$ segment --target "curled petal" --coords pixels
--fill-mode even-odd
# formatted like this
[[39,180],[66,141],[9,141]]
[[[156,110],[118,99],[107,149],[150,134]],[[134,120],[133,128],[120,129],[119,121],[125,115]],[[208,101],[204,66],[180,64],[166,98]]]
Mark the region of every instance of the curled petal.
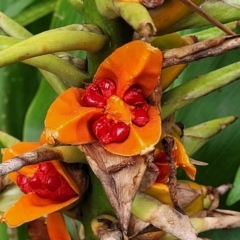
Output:
[[26,222],[28,222],[38,218],[46,214],[47,214],[63,209],[77,201],[80,198],[77,196],[72,198],[67,201],[59,203],[48,199],[43,199],[39,197],[35,194],[34,193],[30,193],[28,194],[23,196],[13,205],[7,210],[3,216],[2,221],[6,222],[10,227],[16,227]]
[[49,214],[47,218],[47,228],[50,239],[53,240],[59,239],[60,240],[71,240],[71,237],[68,231],[63,217],[61,213],[59,212],[56,212]]
[[178,139],[174,138],[175,144],[176,146],[174,150],[175,159],[177,166],[181,167],[185,171],[189,178],[191,178],[193,180],[195,179],[196,171],[196,167],[192,164],[190,163],[189,158],[185,150],[183,145],[182,144]]
[[102,108],[88,107],[83,107],[81,104],[81,100],[84,90],[77,88],[70,88],[59,96],[52,104],[49,109],[47,115],[45,119],[45,132],[44,134],[48,143],[54,143],[56,139],[58,142],[62,142],[66,144],[70,144],[77,145],[96,141],[96,139],[90,130],[92,121],[102,115],[103,110]]
[[125,156],[130,156],[134,155],[143,154],[145,149],[146,150],[151,149],[153,150],[154,145],[158,142],[159,139],[161,134],[161,130],[160,117],[157,110],[153,107],[151,105],[148,111],[149,115],[149,121],[145,126],[141,127],[139,127],[133,124],[130,125],[130,132],[128,137],[124,142],[120,143],[111,143],[103,146],[105,149],[112,153]]
[[117,87],[117,91],[116,95],[122,97],[126,90],[130,88],[131,86],[136,85],[141,88],[145,97],[148,97],[157,85],[161,73],[162,63],[162,54],[159,50],[144,42],[137,40],[124,45],[116,50],[106,59],[102,63],[99,67],[93,79],[107,78],[115,81]]

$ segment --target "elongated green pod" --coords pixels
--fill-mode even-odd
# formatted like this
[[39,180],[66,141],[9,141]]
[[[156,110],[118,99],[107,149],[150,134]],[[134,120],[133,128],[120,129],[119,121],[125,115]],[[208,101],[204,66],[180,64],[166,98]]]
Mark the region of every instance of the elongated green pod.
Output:
[[[24,60],[22,62],[32,66],[36,67],[54,74],[61,78],[68,86],[80,86],[82,82],[85,82],[90,80],[90,76],[86,73],[85,73],[78,69],[72,64],[68,61],[60,58],[54,55],[49,54],[41,56],[32,58]],[[16,39],[4,36],[0,36],[0,49],[4,49],[20,42],[21,40]]]
[[107,41],[107,37],[106,36],[89,32],[79,31],[66,31],[62,30],[58,31],[54,31],[50,30],[49,32],[44,32],[29,38],[18,43],[0,52],[2,57],[0,60],[0,67],[8,65],[12,63],[28,59],[34,57],[47,54],[65,51],[78,50],[85,50],[93,53],[98,51],[104,46]]
[[[224,36],[226,35],[223,31],[216,27],[211,27],[213,28],[208,28],[208,29],[197,32],[192,33],[188,35],[184,35],[187,37],[195,36],[198,40],[198,41],[202,41],[207,40],[213,38]],[[226,24],[225,25],[228,29],[233,30],[237,28],[240,24],[240,21],[234,21]]]
[[227,116],[229,117],[225,117],[216,119],[196,125],[192,127],[185,129],[183,138],[182,138],[185,149],[190,157],[193,154],[211,138],[223,130],[223,129],[237,120],[237,116]]
[[179,109],[191,103],[197,99],[213,91],[229,84],[239,79],[240,77],[240,62],[237,62],[224,67],[201,76],[190,81],[164,93],[162,100],[162,120],[169,116],[175,112]]
[[[233,5],[231,5],[224,1],[219,1],[205,0],[200,6],[202,10],[206,12],[216,19],[220,22],[222,23],[226,23],[239,20],[240,13],[240,9]],[[173,32],[185,29],[191,28],[195,28],[204,26],[211,25],[208,20],[204,18],[197,13],[193,13],[174,26],[168,29],[170,30],[167,31]]]
[[[1,12],[0,13],[0,28],[8,35],[15,38],[20,39],[25,39],[31,37],[32,35],[30,32],[13,20]],[[68,87],[59,77],[51,73],[40,69],[40,71],[44,77],[52,87],[55,91],[55,92],[59,94],[67,89]],[[5,45],[7,44],[5,40]],[[11,41],[8,38],[9,42]],[[14,44],[16,43],[11,43]]]

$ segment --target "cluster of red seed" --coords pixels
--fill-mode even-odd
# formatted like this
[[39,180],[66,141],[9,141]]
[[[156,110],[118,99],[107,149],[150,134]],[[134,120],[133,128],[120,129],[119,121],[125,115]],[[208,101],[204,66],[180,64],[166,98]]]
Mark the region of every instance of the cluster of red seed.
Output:
[[76,196],[76,192],[72,189],[68,183],[60,173],[59,173],[51,162],[46,162],[44,163],[40,163],[37,170],[33,176],[29,177],[19,174],[17,178],[17,183],[21,190],[25,193],[29,193],[34,192],[38,197],[46,199],[50,199],[54,201],[64,202],[75,196]]
[[[104,144],[107,144],[113,142],[123,142],[128,136],[130,131],[130,127],[125,123],[121,121],[115,121],[107,117],[107,114],[105,114],[97,119],[92,125],[92,130],[98,140]],[[82,101],[85,106],[90,107],[104,108],[107,104],[107,99],[112,96],[116,94],[116,87],[114,81],[109,79],[100,79],[95,81],[87,87],[85,92],[82,97]],[[132,123],[140,127],[144,126],[149,120],[148,111],[149,106],[144,97],[141,89],[137,87],[133,87],[126,91],[122,99],[130,110],[133,116]]]

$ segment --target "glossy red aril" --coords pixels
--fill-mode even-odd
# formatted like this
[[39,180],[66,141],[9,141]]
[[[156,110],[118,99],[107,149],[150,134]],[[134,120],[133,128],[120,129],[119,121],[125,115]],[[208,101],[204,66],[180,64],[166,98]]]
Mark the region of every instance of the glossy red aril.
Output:
[[123,122],[119,122],[115,123],[114,122],[112,119],[108,119],[105,115],[95,121],[92,125],[92,129],[94,133],[101,143],[107,144],[113,142],[123,142],[128,136],[130,131],[130,127],[124,123]]
[[92,130],[95,135],[102,143],[107,144],[111,142],[112,140],[112,138],[110,132],[112,124],[112,120],[106,118],[106,116],[104,115],[96,120],[92,125]]
[[118,122],[118,123],[113,124],[111,131],[111,135],[113,139],[114,142],[123,142],[128,136],[130,131],[130,127],[129,126],[122,122]]
[[145,100],[145,99],[143,95],[142,90],[138,88],[132,88],[130,89],[124,94],[123,99],[126,103],[133,106],[140,105],[144,104]]
[[116,88],[115,84],[112,80],[108,79],[99,79],[94,82],[87,87],[84,94],[83,93],[82,99],[83,103],[88,107],[96,107],[100,108],[105,106],[106,104],[106,99],[108,98],[116,92]]
[[112,80],[108,79],[99,79],[94,82],[94,83],[99,89],[102,95],[106,98],[108,98],[116,93],[116,88],[115,84]]
[[72,189],[64,177],[59,173],[51,162],[44,162],[46,163],[41,163],[38,165],[38,169],[36,171],[33,176],[27,177],[23,175],[19,174],[17,178],[17,184],[25,194],[32,192],[34,193],[41,198],[50,199],[54,201],[66,201],[75,196],[76,196],[76,192]]
[[133,121],[132,119],[133,123],[134,123],[138,126],[140,127],[146,125],[146,124],[149,120],[149,117],[147,111],[141,108],[136,108],[131,111],[134,116]]

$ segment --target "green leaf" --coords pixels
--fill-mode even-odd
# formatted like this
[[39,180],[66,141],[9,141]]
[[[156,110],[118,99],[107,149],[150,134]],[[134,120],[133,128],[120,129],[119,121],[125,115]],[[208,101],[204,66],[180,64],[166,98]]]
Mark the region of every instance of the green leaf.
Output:
[[44,122],[45,116],[50,105],[53,102],[57,95],[52,88],[46,81],[42,80],[42,81],[38,90],[27,112],[25,119],[25,121],[23,133],[23,137],[24,141],[38,141],[41,133],[43,131],[44,127]]
[[20,0],[16,1],[10,5],[9,4],[8,8],[3,12],[10,17],[13,17],[21,13],[23,9],[24,10],[27,7],[35,1],[33,0]]
[[55,7],[57,0],[46,0],[41,2],[40,2],[26,9],[19,14],[14,17],[14,21],[18,22],[20,25],[25,26],[45,16],[53,11]]
[[37,89],[39,83],[37,75],[36,69],[30,67],[19,63],[11,66],[0,69],[0,95],[2,99],[0,102],[0,110],[1,114],[0,121],[1,130],[8,133],[13,136],[19,139],[22,139],[22,130],[26,111]]
[[234,182],[233,183],[233,187],[230,191],[228,196],[226,204],[228,205],[232,205],[238,201],[240,200],[240,167],[239,167],[235,176]]

